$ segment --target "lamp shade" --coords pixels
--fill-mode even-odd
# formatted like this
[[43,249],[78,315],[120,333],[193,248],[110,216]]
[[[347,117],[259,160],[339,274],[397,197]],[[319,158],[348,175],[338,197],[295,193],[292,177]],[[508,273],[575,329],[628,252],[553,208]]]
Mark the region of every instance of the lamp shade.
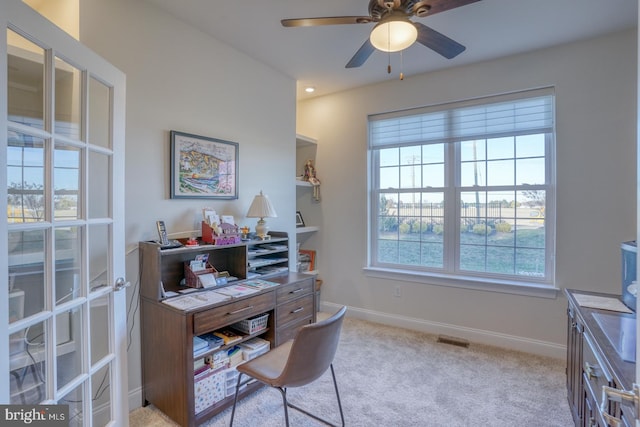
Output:
[[277,217],[277,214],[270,201],[269,198],[260,191],[260,194],[255,196],[247,214],[247,218],[260,218]]
[[375,26],[370,35],[370,43],[377,49],[386,52],[396,52],[407,48],[415,42],[418,34],[417,29],[410,21],[404,18],[392,17],[381,21]]

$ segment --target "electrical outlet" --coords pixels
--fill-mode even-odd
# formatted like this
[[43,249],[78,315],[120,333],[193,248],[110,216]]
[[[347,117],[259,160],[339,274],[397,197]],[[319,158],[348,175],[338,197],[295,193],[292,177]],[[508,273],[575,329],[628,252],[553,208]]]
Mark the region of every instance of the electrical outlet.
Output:
[[394,289],[394,297],[400,297],[402,296],[401,287],[398,285],[396,285]]

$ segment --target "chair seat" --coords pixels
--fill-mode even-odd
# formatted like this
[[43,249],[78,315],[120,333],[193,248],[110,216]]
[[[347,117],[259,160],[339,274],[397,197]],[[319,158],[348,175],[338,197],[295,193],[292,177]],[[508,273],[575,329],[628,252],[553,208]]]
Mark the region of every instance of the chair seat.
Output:
[[293,341],[294,340],[290,340],[285,343],[254,359],[237,366],[237,370],[241,373],[245,374],[273,387],[278,387],[282,386],[278,380],[285,368]]
[[[240,388],[252,381],[256,380],[279,390],[282,396],[286,427],[289,427],[288,407],[294,409],[330,426],[336,425],[289,402],[287,398],[287,388],[304,386],[314,381],[330,369],[339,410],[342,427],[346,426],[337,384],[335,373],[332,362],[338,345],[340,332],[347,307],[343,307],[332,316],[326,319],[315,323],[307,324],[299,328],[294,338],[266,353],[237,366],[239,374],[237,379],[233,407],[231,414],[230,427],[232,427]],[[243,381],[243,376],[250,377]]]

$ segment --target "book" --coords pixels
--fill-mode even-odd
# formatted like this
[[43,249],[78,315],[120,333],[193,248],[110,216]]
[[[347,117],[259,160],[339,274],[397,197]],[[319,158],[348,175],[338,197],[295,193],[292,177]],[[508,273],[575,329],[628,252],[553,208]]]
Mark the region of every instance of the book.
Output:
[[251,294],[259,291],[259,289],[254,288],[256,287],[245,286],[241,284],[237,284],[239,285],[235,285],[222,288],[215,292],[232,297],[237,297]]
[[243,284],[260,289],[265,289],[279,285],[278,284],[278,283],[265,280],[261,279],[251,279],[253,280],[248,280],[243,283]]
[[208,349],[209,345],[207,341],[197,336],[193,336],[193,348],[194,354],[204,349]]
[[229,296],[218,293],[214,291],[209,291],[203,292],[201,291],[194,294],[164,299],[162,302],[173,307],[184,310],[190,309],[210,304],[221,302],[229,299]]
[[214,335],[223,339],[225,345],[226,345],[239,341],[243,338],[243,335],[240,335],[236,332],[232,330],[228,329],[224,329],[222,330],[213,332]]
[[206,341],[208,345],[208,349],[215,349],[220,347],[224,344],[224,340],[221,338],[217,336],[212,333],[206,333],[208,334],[201,335],[198,337]]

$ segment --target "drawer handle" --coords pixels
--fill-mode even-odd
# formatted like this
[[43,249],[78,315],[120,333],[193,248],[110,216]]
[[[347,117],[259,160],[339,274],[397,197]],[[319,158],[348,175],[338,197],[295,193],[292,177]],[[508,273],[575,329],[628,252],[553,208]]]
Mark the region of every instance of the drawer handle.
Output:
[[304,307],[300,307],[296,309],[292,311],[291,310],[291,314],[294,314],[300,312],[304,310]]
[[590,380],[598,378],[598,376],[595,368],[591,366],[588,362],[584,362],[584,368],[585,376],[586,374],[588,380]]
[[239,313],[253,308],[253,306],[252,305],[227,313],[227,315],[231,315]]
[[291,291],[290,294],[294,294],[300,292],[304,290],[304,288],[298,288],[298,289]]

